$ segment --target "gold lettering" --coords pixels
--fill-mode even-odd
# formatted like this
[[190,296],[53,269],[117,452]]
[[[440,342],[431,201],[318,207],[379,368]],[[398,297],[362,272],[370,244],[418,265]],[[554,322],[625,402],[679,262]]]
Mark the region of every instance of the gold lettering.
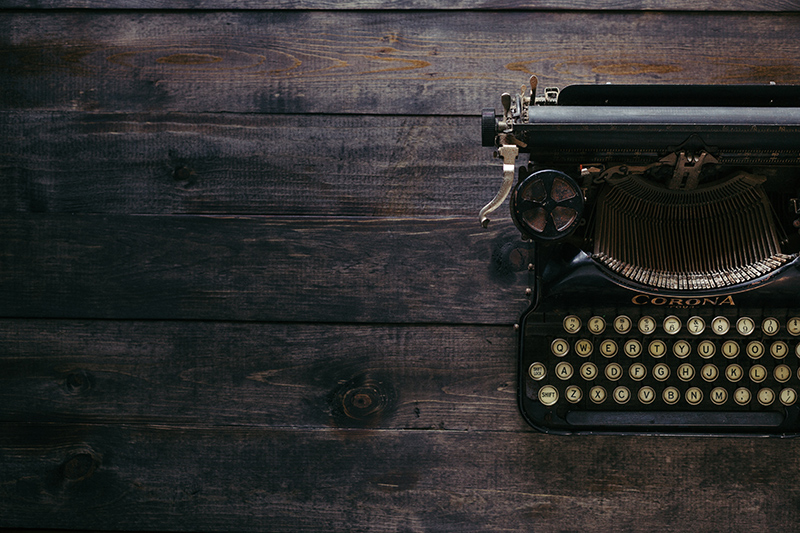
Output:
[[705,305],[717,305],[718,303],[718,297],[716,297],[712,299],[710,298],[704,298],[702,304]]
[[[638,294],[632,298],[632,303],[636,304],[637,305],[644,305],[648,303],[648,299],[647,295],[642,294]],[[642,301],[637,301],[641,298],[645,300]]]
[[720,305],[722,305],[726,304],[734,306],[735,304],[731,295],[728,296],[720,302]]
[[678,305],[684,305],[683,303],[683,299],[676,299],[674,298],[669,301],[669,305],[671,306]]
[[656,305],[663,305],[667,303],[667,299],[662,297],[658,297],[656,298],[652,298],[650,302],[651,304]]

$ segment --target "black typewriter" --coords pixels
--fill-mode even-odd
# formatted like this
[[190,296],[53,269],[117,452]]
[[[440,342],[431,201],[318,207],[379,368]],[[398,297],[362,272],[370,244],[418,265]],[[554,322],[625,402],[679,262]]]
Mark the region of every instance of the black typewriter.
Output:
[[533,241],[532,303],[519,322],[519,405],[530,425],[547,433],[687,434],[790,436],[800,433],[800,139],[800,86],[656,86],[576,85],[537,93],[536,78],[518,94],[502,94],[502,115],[491,109],[482,111],[482,144],[494,147],[504,167],[501,191],[480,213],[481,225],[488,225],[488,215],[509,196],[511,216],[523,239]]

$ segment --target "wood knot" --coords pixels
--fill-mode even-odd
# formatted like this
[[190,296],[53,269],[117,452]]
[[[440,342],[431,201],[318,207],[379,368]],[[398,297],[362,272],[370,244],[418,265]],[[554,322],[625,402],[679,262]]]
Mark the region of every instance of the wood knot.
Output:
[[346,427],[373,427],[379,424],[384,417],[393,410],[395,403],[395,395],[393,390],[383,381],[364,376],[359,376],[342,384],[330,395],[331,415],[335,425]]
[[64,478],[71,481],[81,481],[90,477],[95,471],[99,465],[100,461],[96,454],[90,451],[81,451],[72,455],[62,464],[61,471]]
[[89,391],[93,385],[93,379],[91,375],[84,370],[77,370],[70,373],[66,376],[64,385],[68,393],[79,394]]

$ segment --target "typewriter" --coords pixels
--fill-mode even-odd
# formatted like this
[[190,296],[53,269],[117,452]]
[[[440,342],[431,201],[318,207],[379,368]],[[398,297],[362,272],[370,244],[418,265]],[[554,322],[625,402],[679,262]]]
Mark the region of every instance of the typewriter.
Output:
[[488,216],[509,196],[511,217],[524,240],[532,241],[531,281],[532,302],[519,321],[519,405],[524,418],[539,431],[561,434],[666,434],[796,436],[800,428],[800,86],[712,86],[572,85],[563,89],[547,88],[539,95],[535,78],[517,94],[501,94],[502,112],[484,109],[481,123],[482,145],[493,147],[502,164],[502,185],[496,197],[479,212],[480,222],[486,228]]

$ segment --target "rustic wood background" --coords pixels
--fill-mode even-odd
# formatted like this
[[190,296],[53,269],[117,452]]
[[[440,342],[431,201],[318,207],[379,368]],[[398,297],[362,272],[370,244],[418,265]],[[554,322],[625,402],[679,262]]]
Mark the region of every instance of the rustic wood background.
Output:
[[480,144],[479,112],[536,73],[544,86],[577,83],[799,83],[800,75],[800,1],[621,0],[580,1],[376,0],[0,0],[0,528],[211,531],[433,531],[788,530],[800,523],[800,440],[544,436],[528,428],[516,410],[515,322],[526,305],[527,249],[502,210],[488,230],[478,226],[476,211],[496,193],[501,169]]

